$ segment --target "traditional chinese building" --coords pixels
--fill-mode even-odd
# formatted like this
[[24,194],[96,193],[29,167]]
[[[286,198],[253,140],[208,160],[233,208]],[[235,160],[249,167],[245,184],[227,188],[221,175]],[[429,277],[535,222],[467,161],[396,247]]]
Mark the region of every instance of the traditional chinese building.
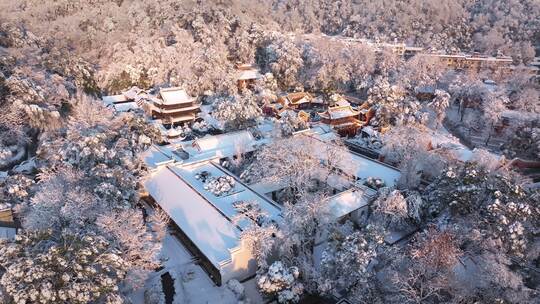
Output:
[[343,136],[354,136],[359,128],[360,128],[365,124],[359,120],[360,112],[355,110],[350,106],[337,106],[328,108],[326,112],[318,113],[321,118],[321,122],[325,123],[334,127],[339,134]]
[[135,86],[121,94],[108,96],[103,96],[102,100],[105,105],[106,106],[113,109],[117,112],[126,112],[134,110],[139,108],[141,104],[140,100],[147,96],[147,92],[146,91]]
[[236,67],[238,72],[237,77],[237,85],[239,90],[248,89],[252,89],[257,79],[260,79],[262,76],[256,66],[252,64],[238,64]]
[[191,122],[195,120],[196,116],[200,109],[199,105],[195,103],[196,97],[189,96],[183,89],[176,87],[164,88],[160,89],[158,97],[151,98],[152,103],[148,110],[149,110],[153,119],[160,119],[163,124],[174,125]]
[[304,109],[308,107],[313,99],[312,95],[306,92],[296,92],[294,93],[290,93],[283,96],[279,97],[277,101],[284,107],[286,108],[299,109]]

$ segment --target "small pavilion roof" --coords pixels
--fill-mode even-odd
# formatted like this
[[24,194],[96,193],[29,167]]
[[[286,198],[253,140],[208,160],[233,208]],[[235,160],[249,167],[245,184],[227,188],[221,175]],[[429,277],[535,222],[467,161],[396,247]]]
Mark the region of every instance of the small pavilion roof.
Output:
[[329,108],[324,112],[318,114],[323,118],[331,119],[331,120],[349,117],[359,116],[360,112],[355,110],[349,105],[350,106],[341,106],[331,107]]
[[153,101],[160,104],[167,105],[173,105],[185,103],[189,103],[194,102],[195,98],[188,95],[185,90],[179,87],[173,87],[169,88],[164,88],[160,89],[159,96],[160,94],[161,99],[154,99]]

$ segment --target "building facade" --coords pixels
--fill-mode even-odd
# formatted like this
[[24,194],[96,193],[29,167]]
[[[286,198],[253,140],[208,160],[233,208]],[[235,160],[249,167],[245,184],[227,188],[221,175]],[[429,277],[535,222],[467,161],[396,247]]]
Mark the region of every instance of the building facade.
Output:
[[152,103],[149,109],[152,118],[161,120],[164,125],[176,125],[184,123],[190,123],[194,121],[198,112],[200,111],[200,106],[195,103],[196,97],[189,96],[183,89],[175,87],[163,88],[159,90],[159,96],[151,99]]
[[330,125],[342,136],[352,136],[356,135],[357,131],[362,127],[364,123],[359,120],[360,112],[355,110],[350,106],[338,106],[334,107],[330,107],[324,112],[318,114],[321,118],[321,122]]

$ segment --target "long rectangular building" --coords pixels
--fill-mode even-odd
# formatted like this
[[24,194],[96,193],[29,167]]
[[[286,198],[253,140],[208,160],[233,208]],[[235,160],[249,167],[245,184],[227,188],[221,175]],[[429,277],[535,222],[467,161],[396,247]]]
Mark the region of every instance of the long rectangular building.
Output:
[[[244,280],[254,275],[257,268],[257,264],[249,248],[241,239],[242,230],[247,225],[246,221],[235,222],[234,218],[238,215],[238,211],[234,206],[236,202],[256,202],[261,209],[269,215],[272,220],[279,221],[280,209],[266,198],[250,189],[231,174],[221,167],[211,162],[202,162],[197,164],[182,166],[166,166],[153,173],[144,185],[146,190],[157,206],[166,212],[178,230],[184,244],[200,259],[200,263],[217,285],[224,283],[231,279]],[[216,178],[227,177],[235,182],[230,192],[222,195],[217,195],[206,188],[207,184],[196,178],[204,172],[205,176]]]

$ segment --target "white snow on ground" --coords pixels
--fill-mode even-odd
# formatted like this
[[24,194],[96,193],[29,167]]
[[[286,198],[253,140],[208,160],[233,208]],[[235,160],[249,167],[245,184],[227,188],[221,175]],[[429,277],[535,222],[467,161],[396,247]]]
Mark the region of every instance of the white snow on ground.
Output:
[[247,302],[251,304],[261,304],[266,302],[263,298],[257,287],[256,278],[253,278],[241,284],[244,286],[245,294],[245,296],[248,301]]
[[174,284],[176,293],[173,302],[175,304],[201,304],[212,303],[235,304],[239,302],[233,292],[224,285],[220,287],[215,286],[208,276],[199,266],[193,264],[189,264],[184,266],[173,269],[169,272],[175,281]]
[[173,268],[191,263],[192,263],[193,256],[189,252],[181,243],[176,237],[168,233],[163,240],[160,256],[161,260],[162,258],[164,268]]
[[[161,284],[160,276],[168,271],[174,279],[175,295],[173,299],[173,304],[202,304],[213,303],[234,304],[238,303],[235,294],[224,285],[220,287],[215,285],[201,267],[193,262],[193,257],[177,238],[171,234],[167,234],[163,241],[160,256],[163,261],[163,269],[157,272],[151,274],[146,283],[146,288],[157,283]],[[258,291],[253,279],[243,284],[246,290],[246,296],[251,304],[260,304],[264,303]],[[144,297],[144,287],[132,293],[129,298],[133,304],[145,304]]]
[[139,107],[136,102],[128,102],[124,103],[120,103],[114,104],[114,108],[116,112],[129,112],[127,111],[138,109]]
[[[430,133],[432,145],[434,149],[446,149],[452,151],[456,158],[461,161],[465,162],[471,160],[475,153],[476,149],[472,150],[467,147],[458,141],[460,140],[454,136],[445,128],[441,128]],[[489,152],[493,155],[497,156],[499,158],[503,156]]]

